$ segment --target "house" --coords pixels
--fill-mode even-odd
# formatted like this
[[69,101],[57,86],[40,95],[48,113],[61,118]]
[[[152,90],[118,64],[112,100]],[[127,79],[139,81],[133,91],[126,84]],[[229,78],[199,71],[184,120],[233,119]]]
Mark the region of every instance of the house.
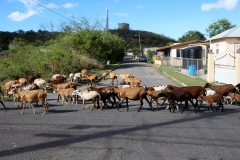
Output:
[[146,52],[150,51],[154,52],[154,55],[158,54],[157,53],[157,49],[159,49],[159,47],[147,47],[143,49],[143,54],[145,55],[149,54]]
[[[158,52],[157,58],[155,61],[155,65],[164,66],[166,65],[177,66],[180,68],[182,68],[181,72],[183,73],[187,73],[188,68],[191,63],[188,59],[191,57],[187,57],[185,53],[184,55],[184,50],[185,52],[187,48],[188,49],[196,47],[200,47],[202,49],[196,54],[198,55],[193,57],[196,59],[196,60],[193,65],[195,65],[197,71],[198,70],[202,69],[202,66],[206,64],[206,60],[208,51],[208,44],[206,41],[200,40],[191,40],[193,41],[189,41],[180,43],[175,43],[169,46],[167,46],[161,47],[157,49],[157,54]],[[197,59],[202,59],[205,61],[200,60],[199,62]],[[164,61],[161,60],[164,59]]]
[[165,57],[182,57],[183,50],[189,47],[197,46],[201,46],[202,48],[202,53],[203,57],[207,57],[208,50],[207,43],[205,41],[199,40],[191,40],[193,41],[189,41],[180,43],[175,43],[169,46],[166,46],[158,48],[157,51],[159,54]]
[[208,55],[208,79],[207,77],[208,82],[215,82],[229,84],[236,84],[240,83],[240,26],[238,26],[225,31],[208,39],[207,41],[210,45],[210,51]]

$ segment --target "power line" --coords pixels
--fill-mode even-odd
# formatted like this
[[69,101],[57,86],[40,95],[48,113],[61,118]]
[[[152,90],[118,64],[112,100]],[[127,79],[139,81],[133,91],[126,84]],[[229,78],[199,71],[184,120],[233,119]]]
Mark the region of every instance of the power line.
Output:
[[56,12],[41,4],[35,1],[36,0],[30,0],[41,6],[56,14],[63,18],[64,18],[72,22],[74,22],[74,21]]
[[63,11],[68,14],[71,14],[72,16],[80,21],[80,20],[75,14],[63,7],[59,4],[56,2],[52,0],[46,0],[55,6]]

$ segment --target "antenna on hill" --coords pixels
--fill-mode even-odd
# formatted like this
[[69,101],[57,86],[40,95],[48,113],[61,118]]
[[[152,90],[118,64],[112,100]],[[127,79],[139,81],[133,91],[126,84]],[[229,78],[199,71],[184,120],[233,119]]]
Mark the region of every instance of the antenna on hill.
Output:
[[108,32],[108,13],[109,9],[106,9],[106,32]]

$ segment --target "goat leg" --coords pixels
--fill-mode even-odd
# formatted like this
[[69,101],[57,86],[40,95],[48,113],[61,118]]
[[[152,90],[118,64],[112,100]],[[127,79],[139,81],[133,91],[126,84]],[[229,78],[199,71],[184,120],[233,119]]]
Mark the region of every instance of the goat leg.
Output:
[[3,106],[4,110],[6,110],[6,108],[2,100],[0,98],[0,102]]

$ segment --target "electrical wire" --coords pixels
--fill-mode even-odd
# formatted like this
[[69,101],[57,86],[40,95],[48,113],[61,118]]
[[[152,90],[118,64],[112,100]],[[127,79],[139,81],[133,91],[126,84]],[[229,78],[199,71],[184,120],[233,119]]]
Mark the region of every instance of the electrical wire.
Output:
[[54,13],[61,17],[66,19],[74,23],[74,21],[58,13],[43,5],[39,3],[34,0],[30,0],[41,6]]

